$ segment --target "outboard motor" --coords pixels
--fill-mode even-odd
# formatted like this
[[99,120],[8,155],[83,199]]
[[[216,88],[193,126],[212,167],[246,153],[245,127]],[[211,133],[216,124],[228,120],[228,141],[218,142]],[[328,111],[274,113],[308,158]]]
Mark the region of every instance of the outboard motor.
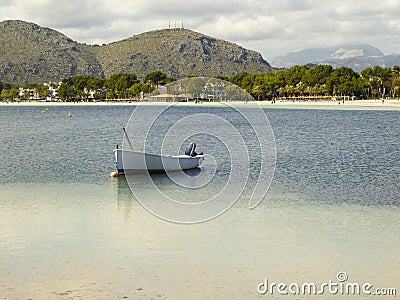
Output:
[[196,144],[192,142],[193,143],[190,143],[188,147],[187,147],[185,151],[185,155],[194,156],[195,156],[198,154],[195,152]]

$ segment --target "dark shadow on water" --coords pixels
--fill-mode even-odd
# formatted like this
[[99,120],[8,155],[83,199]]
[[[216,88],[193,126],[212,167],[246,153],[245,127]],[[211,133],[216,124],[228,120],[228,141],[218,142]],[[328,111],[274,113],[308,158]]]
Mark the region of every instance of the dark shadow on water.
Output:
[[199,168],[195,168],[197,169],[184,170],[183,172],[189,176],[191,177],[195,177],[201,174],[202,170]]

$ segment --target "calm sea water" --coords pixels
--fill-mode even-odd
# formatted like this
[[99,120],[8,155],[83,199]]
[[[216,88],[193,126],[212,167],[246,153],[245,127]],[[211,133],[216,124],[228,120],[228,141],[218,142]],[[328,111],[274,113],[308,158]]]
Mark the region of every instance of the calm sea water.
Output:
[[[209,222],[193,225],[179,225],[163,221],[147,212],[134,198],[124,177],[110,179],[109,174],[114,168],[112,149],[122,142],[122,127],[127,125],[133,106],[53,106],[43,115],[40,107],[0,107],[0,299],[149,299],[153,298],[180,299],[248,299],[272,297],[285,299],[289,296],[258,295],[257,285],[267,277],[273,282],[324,282],[335,279],[338,272],[345,271],[353,282],[369,282],[378,287],[395,287],[399,291],[400,238],[399,137],[400,111],[266,109],[267,114],[275,135],[277,150],[277,158],[275,174],[269,193],[256,209],[250,210],[245,196],[223,215]],[[173,108],[169,117],[155,124],[148,141],[149,148],[157,152],[158,134],[166,131],[176,119],[195,113],[208,113],[232,118],[239,128],[243,121],[231,110],[221,107],[186,107]],[[210,137],[194,136],[203,150],[218,157],[218,171],[210,185],[214,190],[224,185],[230,170],[222,143]],[[171,181],[163,175],[155,175],[155,181],[167,193],[176,191]],[[250,187],[257,171],[257,151],[252,151]],[[250,130],[244,138],[250,149],[257,149],[253,134]],[[179,191],[182,200],[193,194]],[[73,118],[66,117],[71,111]]]

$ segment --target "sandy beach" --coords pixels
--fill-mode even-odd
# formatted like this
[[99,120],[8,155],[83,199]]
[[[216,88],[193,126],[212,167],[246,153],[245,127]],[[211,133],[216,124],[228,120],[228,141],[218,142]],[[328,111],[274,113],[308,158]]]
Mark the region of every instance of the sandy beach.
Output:
[[[186,102],[173,103],[180,106],[218,106],[222,105],[245,106],[251,106],[256,105],[265,108],[276,108],[299,109],[377,109],[400,110],[400,99],[394,99],[386,100],[376,99],[374,100],[358,100],[341,102],[337,101],[284,101],[278,100],[273,104],[269,101],[249,101],[246,103],[242,101],[233,101],[213,102],[203,101],[202,103]],[[125,101],[127,100],[119,101],[82,102],[54,102],[32,101],[10,102],[0,102],[0,107],[9,106],[37,106],[41,107],[64,106],[104,106],[141,105],[170,105],[172,102],[167,102]]]

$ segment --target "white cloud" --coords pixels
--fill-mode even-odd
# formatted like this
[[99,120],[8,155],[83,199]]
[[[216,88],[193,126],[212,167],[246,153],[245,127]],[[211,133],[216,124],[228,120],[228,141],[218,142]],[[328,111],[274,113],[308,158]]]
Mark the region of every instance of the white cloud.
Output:
[[400,52],[400,18],[398,13],[400,9],[400,0],[332,0],[328,1],[318,0],[197,0],[168,0],[164,1],[148,0],[98,0],[71,0],[67,1],[45,0],[0,0],[0,20],[11,19],[22,19],[55,29],[80,42],[97,43],[111,42],[150,30],[167,28],[169,21],[172,27],[181,25],[182,19],[186,28],[192,29],[218,38],[222,38],[260,52],[267,58],[288,52],[311,47],[320,47],[346,43],[368,43],[378,47],[385,53]]

